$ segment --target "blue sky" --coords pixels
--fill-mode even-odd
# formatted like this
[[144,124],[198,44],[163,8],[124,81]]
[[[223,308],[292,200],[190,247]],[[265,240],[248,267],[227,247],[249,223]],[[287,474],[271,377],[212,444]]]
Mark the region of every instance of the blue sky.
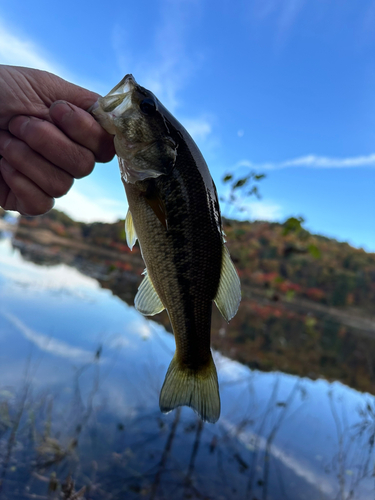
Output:
[[[49,70],[75,83],[105,95],[126,73],[132,73],[140,84],[152,90],[186,127],[193,136],[204,154],[219,191],[224,193],[223,175],[228,172],[246,173],[252,169],[267,176],[260,184],[261,200],[248,199],[246,218],[284,221],[289,216],[303,215],[308,229],[375,252],[375,0],[250,0],[242,1],[212,0],[100,1],[8,1],[0,5],[0,63],[29,66]],[[116,161],[97,167],[92,175],[76,182],[71,192],[55,204],[78,220],[115,220],[126,215],[127,204]]]

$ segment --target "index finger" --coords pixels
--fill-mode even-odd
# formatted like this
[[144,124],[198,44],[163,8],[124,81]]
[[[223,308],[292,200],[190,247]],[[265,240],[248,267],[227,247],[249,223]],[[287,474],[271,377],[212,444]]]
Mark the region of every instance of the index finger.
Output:
[[52,120],[70,139],[92,151],[95,157],[98,162],[108,162],[114,157],[115,151],[113,141],[113,136],[107,133],[96,121],[89,113],[78,107],[65,101],[56,101],[51,106],[49,112]]

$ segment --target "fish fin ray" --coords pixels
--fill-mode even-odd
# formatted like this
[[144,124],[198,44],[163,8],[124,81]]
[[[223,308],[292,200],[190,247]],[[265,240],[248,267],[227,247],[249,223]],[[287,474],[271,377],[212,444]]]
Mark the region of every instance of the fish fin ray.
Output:
[[223,249],[223,254],[221,272],[221,276],[218,290],[214,301],[220,312],[225,319],[229,321],[233,318],[237,311],[241,300],[241,294],[240,281],[236,270],[230,257],[229,251],[224,244]]
[[148,316],[152,316],[157,314],[164,310],[165,308],[161,301],[159,296],[156,291],[146,270],[143,273],[145,276],[138,289],[135,299],[135,308],[144,315]]
[[177,359],[177,355],[175,354],[168,369],[163,386],[161,390],[159,402],[160,408],[163,413],[167,413],[180,406],[189,406],[197,413],[203,421],[214,423],[219,419],[220,413],[220,402],[219,389],[216,368],[211,353],[210,358],[209,365],[200,370],[196,370],[182,367]]
[[128,210],[125,221],[125,230],[127,243],[131,251],[137,239],[137,235],[135,229],[132,215],[130,209],[128,209]]

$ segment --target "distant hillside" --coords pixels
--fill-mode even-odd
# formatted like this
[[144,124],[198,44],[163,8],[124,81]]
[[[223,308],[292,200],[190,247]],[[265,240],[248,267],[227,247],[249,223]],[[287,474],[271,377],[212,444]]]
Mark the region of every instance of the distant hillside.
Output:
[[[214,307],[212,335],[212,346],[226,355],[251,367],[263,370],[279,370],[313,378],[322,376],[331,380],[340,380],[355,388],[375,393],[373,362],[375,358],[375,255],[334,240],[311,234],[304,230],[296,220],[282,224],[263,222],[243,222],[228,220],[224,222],[227,244],[240,276],[242,287],[242,301],[237,314],[228,326]],[[131,253],[126,245],[123,220],[111,224],[99,223],[85,224],[74,221],[63,213],[53,210],[44,216],[33,218],[21,217],[15,243],[29,259],[39,263],[65,262],[96,278],[101,285],[131,304],[141,279],[141,272],[144,266],[137,245]],[[152,318],[170,328],[166,312]],[[29,238],[40,245],[28,245]]]
[[124,225],[124,221],[120,221],[111,224],[98,222],[88,224],[75,221],[63,212],[54,209],[44,215],[36,217],[26,217],[22,216],[19,221],[20,228],[41,229],[48,230],[58,236],[73,240],[77,242],[83,242],[96,245],[103,248],[114,249],[125,252],[130,252],[126,242]]
[[[325,237],[314,235],[299,227],[286,231],[286,226],[278,223],[260,222],[242,222],[224,219],[224,229],[229,250],[238,270],[243,285],[255,286],[289,298],[300,297],[330,306],[341,307],[349,306],[363,309],[373,314],[375,302],[375,255]],[[89,224],[74,221],[65,214],[53,209],[49,214],[38,217],[20,217],[20,227],[47,229],[58,236],[113,250],[130,253],[125,237],[124,219],[112,224],[98,222]]]
[[257,222],[252,223],[244,222],[228,221],[225,225],[229,248],[238,268],[242,283],[271,289],[278,293],[293,297],[301,297],[327,305],[338,307],[352,306],[364,309],[373,315],[375,302],[375,254],[354,248],[346,243],[340,243],[335,240],[311,234],[303,229],[286,234],[285,226],[277,223]]

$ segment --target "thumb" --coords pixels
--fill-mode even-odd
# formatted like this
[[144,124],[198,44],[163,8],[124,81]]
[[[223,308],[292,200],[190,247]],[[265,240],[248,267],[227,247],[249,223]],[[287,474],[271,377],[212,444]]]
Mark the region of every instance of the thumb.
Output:
[[65,100],[85,110],[87,110],[100,96],[96,93],[67,81],[54,74],[44,71],[28,68],[17,68],[28,81],[43,103],[49,108],[54,101],[61,100]]
[[64,100],[84,110],[88,110],[98,99],[100,95],[96,93],[62,79],[54,75],[51,76],[54,77],[54,87],[51,88],[49,96],[51,100],[50,105],[57,100]]

